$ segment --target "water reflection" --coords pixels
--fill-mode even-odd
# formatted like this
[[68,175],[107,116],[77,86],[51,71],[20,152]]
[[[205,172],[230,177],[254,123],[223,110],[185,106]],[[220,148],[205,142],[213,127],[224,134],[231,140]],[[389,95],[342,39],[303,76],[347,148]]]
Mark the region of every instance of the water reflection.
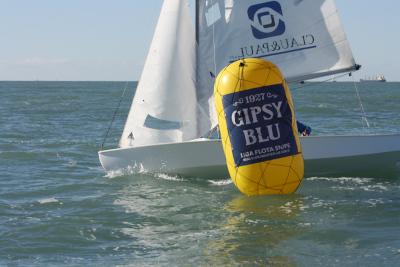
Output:
[[[239,194],[233,185],[211,186],[205,183],[184,181],[172,181],[148,177],[142,179],[136,176],[133,182],[127,182],[115,196],[114,206],[124,209],[125,215],[119,218],[122,224],[116,231],[119,235],[119,250],[128,250],[134,254],[131,259],[142,260],[145,265],[150,263],[178,265],[190,265],[231,266],[242,265],[295,266],[294,256],[296,252],[288,246],[291,240],[295,240],[309,228],[304,223],[304,213],[306,198],[300,195],[257,197],[250,198]],[[143,258],[144,254],[152,258]]]
[[240,264],[279,266],[295,266],[295,263],[289,252],[283,254],[285,243],[303,233],[305,228],[301,221],[301,212],[304,208],[302,197],[298,195],[291,195],[289,196],[283,196],[253,197],[239,196],[233,199],[223,206],[223,210],[226,214],[226,219],[221,227],[221,235],[219,239],[212,240],[206,248],[206,253],[211,265]]

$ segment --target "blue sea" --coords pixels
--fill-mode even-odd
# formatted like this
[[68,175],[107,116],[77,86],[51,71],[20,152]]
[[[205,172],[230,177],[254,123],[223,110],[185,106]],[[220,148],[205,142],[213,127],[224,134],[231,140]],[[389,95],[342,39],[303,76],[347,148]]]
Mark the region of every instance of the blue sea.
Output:
[[[116,147],[137,83],[133,82],[0,82],[0,266],[400,266],[400,173],[397,177],[306,177],[296,194],[285,196],[247,197],[240,194],[227,177],[219,180],[174,177],[163,174],[142,173],[122,175],[106,173],[101,168],[97,154],[125,87],[127,88],[106,143],[107,148]],[[362,83],[331,82],[293,85],[292,90],[299,119],[313,128],[313,135],[400,133],[400,83]]]

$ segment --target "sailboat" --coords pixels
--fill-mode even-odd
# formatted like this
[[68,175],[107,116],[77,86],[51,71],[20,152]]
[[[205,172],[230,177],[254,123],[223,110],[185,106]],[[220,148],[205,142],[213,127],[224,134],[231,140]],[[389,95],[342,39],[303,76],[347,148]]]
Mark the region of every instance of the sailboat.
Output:
[[[146,61],[119,144],[119,148],[99,151],[100,162],[106,171],[142,171],[211,179],[229,177],[219,136],[213,98],[213,83],[218,72],[231,62],[243,58],[264,58],[273,62],[280,68],[289,83],[299,82],[315,78],[356,71],[360,66],[356,64],[339,18],[334,0],[315,0],[311,1],[297,0],[196,0],[196,24],[193,28],[188,0],[165,0],[162,9]],[[332,176],[397,175],[400,167],[400,135],[341,136],[318,136],[300,137],[304,155],[306,176]]]

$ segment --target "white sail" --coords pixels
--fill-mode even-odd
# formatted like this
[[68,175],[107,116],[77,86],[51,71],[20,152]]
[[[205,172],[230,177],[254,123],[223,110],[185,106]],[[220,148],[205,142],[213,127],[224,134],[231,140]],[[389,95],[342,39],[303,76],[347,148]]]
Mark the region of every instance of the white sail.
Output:
[[138,146],[163,143],[180,142],[195,138],[197,134],[196,117],[196,100],[195,81],[196,77],[195,58],[196,45],[195,40],[195,33],[187,0],[165,0],[161,12],[150,49],[125,126],[120,142],[120,147]]
[[231,62],[243,58],[250,57],[265,58],[277,64],[289,82],[300,81],[352,70],[356,68],[355,63],[338,15],[334,0],[200,0],[199,7],[198,36],[199,40],[198,63],[199,102],[203,110],[207,111],[210,117],[208,121],[199,121],[203,131],[217,124],[213,109],[212,98],[214,76],[218,74],[220,70]]

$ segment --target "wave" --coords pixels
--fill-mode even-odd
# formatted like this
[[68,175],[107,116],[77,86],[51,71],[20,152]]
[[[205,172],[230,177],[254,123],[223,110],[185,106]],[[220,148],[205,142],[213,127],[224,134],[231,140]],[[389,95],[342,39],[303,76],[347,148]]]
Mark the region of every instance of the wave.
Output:
[[154,177],[157,178],[169,181],[180,181],[178,182],[186,181],[185,179],[176,175],[172,175],[164,173],[156,173],[155,172]]
[[223,186],[227,185],[232,184],[232,180],[230,179],[225,179],[223,180],[208,180],[209,183],[215,186]]
[[333,184],[332,189],[344,191],[356,191],[354,190],[369,192],[385,192],[390,190],[391,184],[390,182],[378,182],[373,178],[351,177],[341,177],[337,178],[329,177],[312,177],[310,178],[306,178],[307,181],[325,181],[329,182]]
[[338,178],[332,177],[309,177],[311,178],[306,178],[306,180],[311,181],[324,181],[337,182],[342,184],[347,183],[353,183],[362,185],[370,182],[374,179],[372,178],[354,177],[336,177]]
[[58,203],[62,204],[63,203],[58,200],[58,199],[51,197],[53,198],[47,198],[38,200],[37,202],[40,204],[45,204]]
[[135,165],[120,169],[112,171],[107,172],[105,176],[107,178],[113,179],[125,176],[140,175],[146,175],[151,176],[155,178],[161,179],[169,181],[185,181],[185,179],[177,175],[168,174],[164,172],[151,172],[145,169],[142,164],[135,164]]

